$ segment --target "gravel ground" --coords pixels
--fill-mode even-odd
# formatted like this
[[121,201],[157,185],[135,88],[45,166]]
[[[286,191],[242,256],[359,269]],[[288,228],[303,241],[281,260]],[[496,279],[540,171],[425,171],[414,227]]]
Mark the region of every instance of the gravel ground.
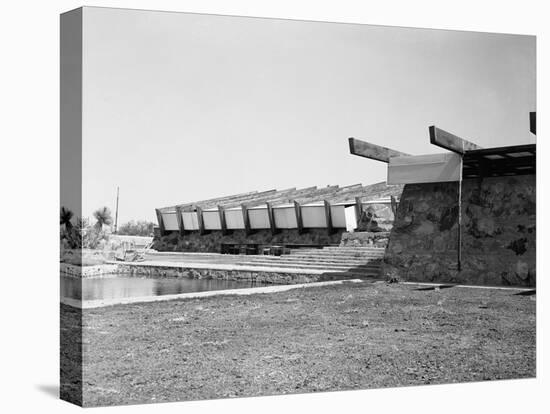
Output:
[[[83,382],[83,402],[85,406],[124,404],[356,389],[535,377],[535,296],[500,290],[453,288],[434,290],[416,286],[375,282],[293,290],[275,294],[218,297],[114,306],[82,311],[62,305],[62,327],[77,327],[82,315]],[[73,328],[73,334],[62,335],[62,345],[68,349],[78,349],[77,328]],[[73,390],[79,387],[70,378],[62,389]],[[69,365],[62,356],[62,368],[69,369]]]

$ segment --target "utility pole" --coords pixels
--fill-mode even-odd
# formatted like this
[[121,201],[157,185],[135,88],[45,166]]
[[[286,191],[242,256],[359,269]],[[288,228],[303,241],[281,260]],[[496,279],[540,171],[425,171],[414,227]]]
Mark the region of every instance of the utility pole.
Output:
[[463,161],[464,155],[460,153],[460,172],[458,184],[458,216],[457,239],[457,270],[460,272],[462,269],[462,195],[463,173]]
[[115,220],[115,229],[114,233],[117,234],[118,224],[118,214],[119,196],[119,188],[117,185],[117,192],[116,203]]

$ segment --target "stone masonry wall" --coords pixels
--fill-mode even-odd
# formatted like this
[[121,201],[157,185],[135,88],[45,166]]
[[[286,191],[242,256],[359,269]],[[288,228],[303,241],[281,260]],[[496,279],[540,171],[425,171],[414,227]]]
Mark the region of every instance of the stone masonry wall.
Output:
[[340,247],[375,247],[384,248],[387,246],[390,234],[390,232],[359,232],[349,232],[343,233],[341,238]]
[[462,191],[462,270],[457,272],[458,182],[443,183],[411,184],[404,188],[384,260],[383,275],[397,277],[403,280],[415,281],[488,285],[506,285],[535,286],[536,278],[536,179],[533,175],[464,180]]
[[297,229],[285,229],[274,235],[271,234],[270,230],[258,230],[246,237],[245,230],[236,230],[229,234],[224,236],[221,231],[212,231],[209,233],[201,236],[198,232],[188,233],[182,237],[176,232],[167,235],[159,238],[155,241],[153,248],[159,251],[178,251],[201,252],[221,252],[221,243],[257,243],[261,245],[284,244],[282,243],[297,244],[339,244],[343,233],[346,230],[341,229],[329,236],[326,229],[308,229],[305,233],[299,234]]
[[245,281],[249,282],[275,284],[293,284],[317,282],[322,281],[339,280],[343,278],[337,273],[315,274],[262,270],[224,269],[201,269],[189,267],[176,267],[141,265],[129,265],[119,264],[120,271],[128,276],[145,277],[150,277],[158,279],[167,278],[217,279],[222,280]]

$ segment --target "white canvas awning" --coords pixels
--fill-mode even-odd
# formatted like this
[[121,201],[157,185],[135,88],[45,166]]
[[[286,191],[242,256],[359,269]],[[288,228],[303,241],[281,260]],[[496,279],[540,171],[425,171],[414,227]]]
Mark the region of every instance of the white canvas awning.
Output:
[[460,179],[461,165],[461,156],[453,153],[448,153],[444,154],[435,154],[412,156],[406,156],[390,157],[388,167],[388,184],[403,184],[426,183],[457,181]]

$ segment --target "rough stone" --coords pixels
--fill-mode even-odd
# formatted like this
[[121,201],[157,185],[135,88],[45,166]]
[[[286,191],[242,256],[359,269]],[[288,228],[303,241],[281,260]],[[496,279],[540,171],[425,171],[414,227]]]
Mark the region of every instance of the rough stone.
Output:
[[291,273],[271,271],[259,271],[236,269],[200,269],[180,267],[155,266],[147,265],[131,265],[119,264],[118,266],[120,271],[131,276],[162,278],[183,278],[206,279],[214,279],[240,281],[247,281],[278,284],[295,284],[322,281],[330,279],[330,275]]
[[359,246],[367,246],[386,247],[390,233],[388,232],[362,232],[356,231],[354,232],[349,232],[343,233],[341,238],[340,247]]
[[431,234],[435,231],[435,227],[434,224],[429,221],[423,221],[418,228],[413,231],[418,235],[427,235]]
[[[485,216],[480,218],[477,220],[477,228],[478,232],[487,236],[491,236],[495,234],[496,230],[496,228],[495,223],[493,218],[489,216]],[[489,214],[484,211],[483,215],[488,214]]]
[[516,274],[520,279],[525,280],[529,277],[529,267],[528,263],[520,260],[516,263],[516,268],[515,270]]
[[244,230],[236,230],[224,236],[221,231],[212,231],[201,236],[198,232],[192,232],[181,236],[176,232],[157,238],[153,246],[154,250],[163,251],[211,252],[221,252],[221,243],[256,243],[261,246],[264,245],[289,244],[339,244],[343,233],[344,229],[339,230],[333,234],[328,235],[326,229],[309,229],[300,235],[297,229],[284,229],[273,236],[269,230],[258,230],[247,236]]
[[[464,180],[462,190],[462,270],[457,272],[457,228],[458,218],[457,195],[458,187],[456,182],[405,185],[390,236],[383,267],[393,267],[402,279],[411,280],[496,285],[511,285],[534,286],[536,279],[536,219],[535,215],[536,199],[536,182],[534,174],[510,177],[498,177]],[[431,207],[426,210],[426,204]]]

